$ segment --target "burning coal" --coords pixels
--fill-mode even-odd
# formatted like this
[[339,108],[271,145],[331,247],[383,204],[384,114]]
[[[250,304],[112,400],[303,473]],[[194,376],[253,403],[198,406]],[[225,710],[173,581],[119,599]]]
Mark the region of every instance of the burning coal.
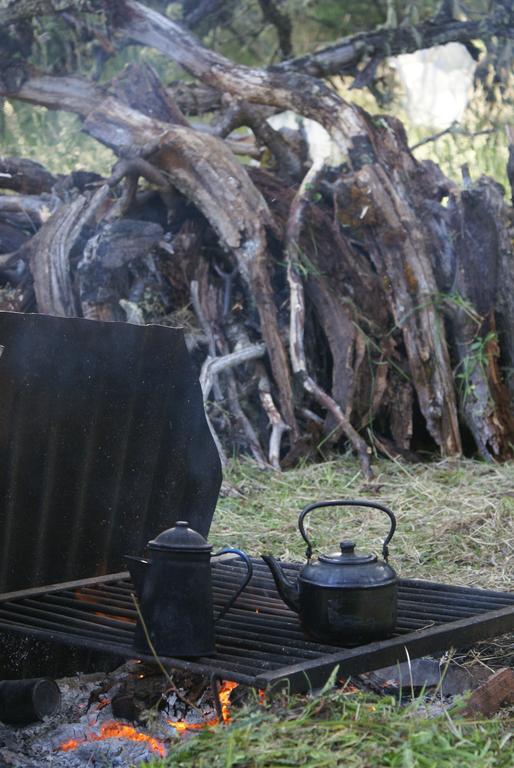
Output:
[[92,731],[83,739],[71,739],[61,744],[60,751],[70,751],[76,749],[83,743],[90,742],[101,741],[109,739],[121,739],[139,742],[145,742],[149,749],[155,754],[161,757],[166,757],[166,749],[163,743],[152,737],[143,733],[124,723],[115,721],[111,721],[101,725],[99,733]]

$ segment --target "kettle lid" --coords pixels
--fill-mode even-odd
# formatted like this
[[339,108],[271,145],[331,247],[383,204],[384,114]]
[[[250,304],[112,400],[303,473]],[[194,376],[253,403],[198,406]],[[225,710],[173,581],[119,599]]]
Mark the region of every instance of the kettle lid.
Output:
[[184,551],[191,552],[204,552],[211,551],[212,547],[200,533],[191,528],[189,522],[185,521],[177,521],[175,526],[162,532],[154,539],[148,542],[148,548],[154,550],[162,550],[178,552]]
[[373,554],[363,554],[355,552],[355,544],[351,541],[345,540],[340,543],[340,553],[324,554],[318,556],[319,561],[326,563],[341,565],[355,565],[367,563],[376,562],[378,558]]

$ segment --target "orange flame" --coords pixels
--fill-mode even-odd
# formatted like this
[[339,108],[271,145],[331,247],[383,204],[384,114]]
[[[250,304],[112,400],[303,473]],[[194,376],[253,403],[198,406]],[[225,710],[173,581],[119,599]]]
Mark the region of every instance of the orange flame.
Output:
[[[219,693],[219,697],[221,705],[222,721],[225,725],[231,722],[230,707],[230,695],[233,689],[237,687],[238,683],[227,681],[223,681]],[[195,730],[217,726],[220,722],[219,717],[214,717],[201,723],[190,723],[183,721],[175,721],[167,720],[167,723],[181,733],[190,730]]]
[[[135,618],[132,618],[115,614],[108,613],[100,611],[94,611],[95,615],[112,620],[133,624],[137,623],[136,622]],[[74,595],[77,600],[83,602],[90,604],[97,604],[97,599],[95,596],[83,593],[79,587],[74,590]]]
[[166,757],[166,750],[163,744],[156,739],[136,730],[132,727],[126,724],[119,722],[111,721],[102,725],[99,734],[92,732],[84,739],[78,740],[72,739],[60,745],[60,751],[68,751],[76,749],[78,746],[89,741],[101,741],[107,739],[124,739],[132,741],[143,741],[147,743],[151,751],[162,757]]
[[237,683],[228,681],[224,681],[219,692],[219,697],[221,705],[222,717],[224,723],[227,724],[231,722],[230,707],[230,697],[231,691],[239,685]]

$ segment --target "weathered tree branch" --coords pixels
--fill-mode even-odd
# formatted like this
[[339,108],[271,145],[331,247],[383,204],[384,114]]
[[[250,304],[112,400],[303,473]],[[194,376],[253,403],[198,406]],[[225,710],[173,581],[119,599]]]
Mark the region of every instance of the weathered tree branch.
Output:
[[253,132],[256,138],[270,150],[277,162],[279,175],[285,175],[293,177],[297,177],[301,174],[302,164],[300,159],[289,143],[280,132],[271,127],[267,121],[271,111],[259,106],[250,104],[242,99],[233,99],[227,110],[218,117],[215,123],[216,135],[225,137],[237,128],[243,126],[248,126]]
[[468,43],[478,39],[487,39],[497,35],[506,35],[512,37],[514,25],[514,6],[509,1],[504,3],[494,2],[489,14],[475,20],[462,21],[453,19],[435,17],[415,26],[403,25],[391,28],[383,28],[368,32],[363,32],[340,40],[316,52],[282,62],[272,68],[276,71],[287,72],[299,72],[316,77],[327,77],[331,75],[355,75],[361,62],[367,60],[376,62],[385,58],[445,44],[452,42]]
[[[340,40],[318,51],[285,61],[269,69],[275,71],[301,73],[316,77],[326,77],[339,74],[355,75],[360,64],[366,60],[379,60],[384,58],[452,42],[470,43],[474,40],[506,35],[511,37],[514,26],[514,7],[511,0],[497,0],[492,4],[490,13],[477,19],[462,21],[439,14],[416,26],[403,25],[391,28],[382,28],[369,32],[363,32]],[[106,0],[71,0],[67,2],[59,0],[3,0],[0,10],[0,24],[9,24],[19,19],[40,15],[47,15],[68,10],[79,11],[87,6],[101,9]],[[219,0],[209,0],[197,10],[198,18],[191,12],[185,19],[186,23],[194,25],[209,9],[208,5],[219,6]],[[288,35],[286,25],[280,47],[288,49]],[[262,6],[275,6],[267,0],[259,0]],[[137,14],[135,4],[127,8]],[[171,53],[163,50],[166,56]]]
[[299,270],[299,245],[304,213],[310,189],[315,186],[324,169],[323,161],[314,164],[306,175],[293,201],[287,227],[285,247],[287,262],[287,273],[290,290],[290,354],[293,372],[298,375],[305,390],[310,393],[319,404],[331,413],[359,455],[362,470],[365,477],[371,480],[372,474],[367,446],[335,401],[322,389],[308,372],[304,343],[305,305],[303,286]]
[[207,358],[203,365],[200,375],[200,380],[204,401],[208,399],[211,390],[213,386],[214,378],[221,372],[248,361],[263,357],[266,353],[266,348],[265,344],[254,344],[221,357]]
[[90,201],[82,194],[69,204],[59,207],[26,246],[30,251],[30,268],[33,276],[38,309],[41,313],[62,316],[79,316],[79,309],[70,272],[69,255],[79,237],[84,226],[91,220],[110,194],[110,187],[106,184],[99,188]]

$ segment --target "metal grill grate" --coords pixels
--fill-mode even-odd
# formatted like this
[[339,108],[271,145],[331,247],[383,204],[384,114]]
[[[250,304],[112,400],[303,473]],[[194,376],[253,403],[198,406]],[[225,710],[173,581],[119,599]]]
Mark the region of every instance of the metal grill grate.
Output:
[[[337,646],[320,644],[307,639],[300,629],[297,615],[287,608],[278,595],[269,571],[259,560],[254,560],[254,578],[234,607],[217,625],[217,654],[193,660],[163,659],[170,666],[262,688],[284,683],[293,691],[304,691],[323,684],[338,664],[340,675],[355,674],[406,660],[406,648],[411,658],[452,647],[468,646],[479,640],[514,630],[514,594],[467,588],[414,580],[401,580],[399,587],[399,615],[396,636],[388,640],[348,649]],[[131,596],[132,586],[126,573],[0,595],[0,629],[12,633],[52,640],[56,642],[129,657],[135,656],[131,646],[136,615]],[[240,566],[221,561],[213,564],[213,586],[216,607],[222,605],[240,578]],[[299,566],[287,563],[286,568],[291,572],[298,570]]]

